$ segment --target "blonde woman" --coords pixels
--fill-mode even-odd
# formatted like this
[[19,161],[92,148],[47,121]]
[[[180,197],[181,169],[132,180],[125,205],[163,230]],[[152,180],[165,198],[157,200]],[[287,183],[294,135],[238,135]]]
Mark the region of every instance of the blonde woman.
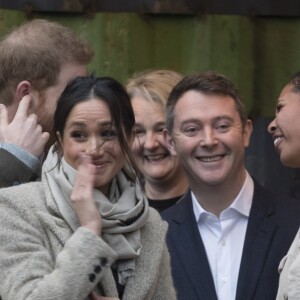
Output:
[[135,137],[132,150],[136,158],[144,180],[144,187],[150,206],[162,211],[175,203],[184,195],[188,187],[187,179],[177,157],[171,154],[167,147],[163,134],[166,127],[166,105],[168,97],[173,87],[179,82],[182,77],[179,73],[169,70],[151,70],[136,74],[127,82],[127,90],[130,96],[135,116],[135,124],[134,129],[135,133]]

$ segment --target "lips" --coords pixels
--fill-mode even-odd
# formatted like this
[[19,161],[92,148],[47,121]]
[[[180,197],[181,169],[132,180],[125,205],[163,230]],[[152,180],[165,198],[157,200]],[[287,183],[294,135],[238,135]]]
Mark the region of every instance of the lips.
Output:
[[98,168],[100,168],[108,164],[110,162],[108,161],[93,161],[93,164]]
[[153,161],[154,162],[162,160],[168,156],[168,154],[166,153],[162,154],[148,155],[144,155],[144,158],[149,161]]

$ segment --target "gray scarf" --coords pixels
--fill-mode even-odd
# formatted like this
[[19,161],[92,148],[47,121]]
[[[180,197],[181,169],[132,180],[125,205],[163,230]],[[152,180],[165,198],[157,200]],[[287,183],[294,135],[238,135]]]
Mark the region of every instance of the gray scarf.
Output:
[[[134,258],[139,255],[141,248],[140,230],[148,220],[148,202],[139,187],[129,180],[122,170],[113,179],[110,186],[108,198],[95,188],[93,191],[93,195],[102,219],[102,231],[101,238],[112,248],[118,253],[118,267],[119,283],[126,284],[127,279],[132,273],[135,266],[135,262]],[[59,165],[57,153],[52,146],[44,163],[42,174],[48,183],[54,199],[58,206],[60,212],[65,220],[74,231],[80,226],[79,220],[75,211],[72,206],[70,199],[76,175],[76,170],[69,165],[63,157]]]

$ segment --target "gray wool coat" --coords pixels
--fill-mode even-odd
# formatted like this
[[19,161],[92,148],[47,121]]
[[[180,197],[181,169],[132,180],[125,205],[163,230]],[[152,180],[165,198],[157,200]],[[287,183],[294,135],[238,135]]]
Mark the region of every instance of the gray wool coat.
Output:
[[[3,300],[85,300],[91,291],[100,291],[105,296],[118,297],[116,285],[110,267],[116,258],[114,250],[102,239],[87,229],[80,227],[74,232],[63,219],[52,196],[46,181],[42,178],[42,182],[34,182],[0,190],[0,294]],[[136,260],[135,274],[128,279],[122,299],[135,300],[151,299],[160,300],[166,299],[171,300],[176,298],[171,277],[169,255],[166,247],[165,240],[167,225],[154,210],[150,209],[149,219],[141,231],[142,248],[139,256]]]
[[279,267],[280,277],[278,293],[276,299],[277,300],[283,300],[287,299],[292,300],[300,300],[300,230],[299,230],[287,254],[280,263]]

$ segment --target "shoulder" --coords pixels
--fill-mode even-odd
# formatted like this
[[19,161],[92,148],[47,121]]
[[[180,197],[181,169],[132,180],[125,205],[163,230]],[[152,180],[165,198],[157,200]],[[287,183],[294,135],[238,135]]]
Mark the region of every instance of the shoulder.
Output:
[[154,209],[153,208],[149,208],[149,214],[148,219],[146,223],[143,227],[141,231],[141,232],[143,239],[152,240],[157,240],[155,241],[161,240],[163,241],[165,237],[167,232],[168,226],[167,222],[163,221],[159,213]]
[[13,208],[16,210],[22,210],[24,213],[26,210],[30,211],[37,208],[45,205],[45,195],[42,183],[40,182],[31,182],[28,183],[1,189],[0,198],[0,206],[3,208],[7,207]]
[[290,226],[288,224],[293,224],[299,227],[300,217],[300,200],[292,198],[288,196],[283,196],[277,195],[266,189],[256,182],[255,183],[252,208],[253,211],[262,212],[269,216],[273,216],[278,222],[282,221],[282,225]]
[[162,220],[161,216],[157,210],[153,208],[150,207],[149,210],[149,215],[148,220],[146,225],[154,229],[158,229],[159,228],[163,230],[164,229],[167,227],[167,223],[166,222]]
[[190,208],[192,208],[192,204],[191,195],[190,191],[189,191],[176,203],[170,207],[162,211],[161,214],[162,219],[167,221],[168,223],[172,218],[182,217],[184,213],[184,215],[188,214],[190,212]]
[[25,197],[26,195],[30,195],[30,196],[43,191],[43,186],[42,182],[38,181],[34,182],[26,183],[23,184],[10,187],[2,188],[1,190],[0,197],[4,196],[9,197],[18,195],[22,195]]
[[276,209],[291,210],[295,210],[300,213],[300,200],[298,199],[293,198],[289,196],[284,196],[278,195],[267,189],[258,183],[254,181],[255,182],[254,189],[253,201],[254,205],[258,205],[258,203],[265,206],[272,206],[276,208]]

